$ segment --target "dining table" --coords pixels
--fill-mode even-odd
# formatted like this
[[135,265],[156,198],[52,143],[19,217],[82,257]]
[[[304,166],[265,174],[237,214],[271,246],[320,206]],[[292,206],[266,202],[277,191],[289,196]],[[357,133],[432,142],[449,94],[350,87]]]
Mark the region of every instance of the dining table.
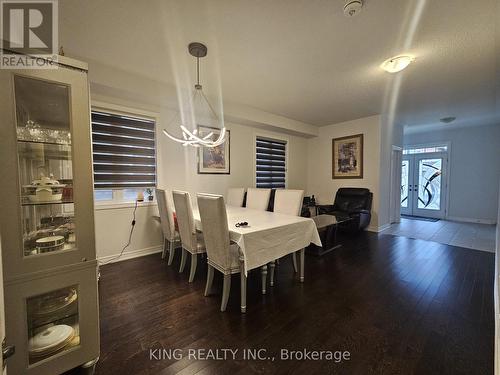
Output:
[[[240,253],[244,261],[244,272],[246,277],[249,270],[268,266],[266,265],[295,252],[299,252],[299,276],[300,282],[304,282],[305,248],[312,243],[318,246],[322,245],[315,221],[309,218],[247,208],[226,205],[226,210],[230,240],[238,245]],[[203,232],[203,229],[199,212],[197,208],[193,207],[193,217],[197,231]],[[249,223],[241,227],[240,223]]]
[[[238,245],[243,256],[245,275],[249,271],[267,264],[289,254],[300,251],[300,281],[304,282],[304,249],[311,243],[321,247],[321,242],[317,228],[313,220],[309,218],[246,208],[226,205],[227,216],[230,240]],[[203,232],[199,211],[194,207],[193,213],[196,229]],[[236,226],[237,223],[247,222],[247,226]]]

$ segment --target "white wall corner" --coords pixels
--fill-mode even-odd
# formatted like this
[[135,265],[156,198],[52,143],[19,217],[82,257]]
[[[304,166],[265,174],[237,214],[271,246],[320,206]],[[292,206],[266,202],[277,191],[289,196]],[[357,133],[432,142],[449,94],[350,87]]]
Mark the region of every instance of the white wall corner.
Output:
[[377,226],[370,225],[365,229],[368,231],[376,233],[379,233],[389,228],[390,226],[390,224],[383,224],[385,225]]

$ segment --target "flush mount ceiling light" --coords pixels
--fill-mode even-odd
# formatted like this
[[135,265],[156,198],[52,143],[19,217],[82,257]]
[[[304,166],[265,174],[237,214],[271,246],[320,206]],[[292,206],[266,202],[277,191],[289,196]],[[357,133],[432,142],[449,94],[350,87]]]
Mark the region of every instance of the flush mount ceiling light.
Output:
[[452,116],[448,116],[450,117],[444,117],[440,119],[440,122],[447,124],[452,122],[456,120],[456,117]]
[[[226,136],[226,129],[223,123],[217,139],[213,140],[213,131],[202,137],[198,135],[198,131],[195,124],[193,130],[189,130],[184,124],[180,124],[179,126],[182,132],[182,139],[171,134],[165,129],[163,129],[163,133],[169,138],[186,146],[190,145],[194,147],[204,146],[205,147],[215,147],[224,143]],[[189,43],[188,50],[193,57],[196,57],[197,77],[197,83],[195,84],[192,102],[194,107],[197,102],[207,106],[211,115],[216,122],[219,122],[219,118],[203,92],[199,77],[199,59],[207,55],[207,48],[204,44],[197,42]]]
[[410,63],[414,61],[414,57],[409,55],[400,55],[391,58],[385,61],[381,64],[381,68],[390,73],[396,73],[401,71],[407,67]]

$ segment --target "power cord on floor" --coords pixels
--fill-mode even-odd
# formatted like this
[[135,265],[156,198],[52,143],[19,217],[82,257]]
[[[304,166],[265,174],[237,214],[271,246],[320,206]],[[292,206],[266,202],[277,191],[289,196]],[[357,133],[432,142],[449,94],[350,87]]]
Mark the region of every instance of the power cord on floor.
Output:
[[139,200],[136,200],[133,212],[133,217],[129,234],[128,240],[126,244],[122,249],[120,253],[116,256],[111,258],[104,262],[98,262],[98,280],[100,277],[100,272],[99,267],[107,264],[118,259],[122,256],[124,252],[130,245],[136,222],[136,212],[138,205]]

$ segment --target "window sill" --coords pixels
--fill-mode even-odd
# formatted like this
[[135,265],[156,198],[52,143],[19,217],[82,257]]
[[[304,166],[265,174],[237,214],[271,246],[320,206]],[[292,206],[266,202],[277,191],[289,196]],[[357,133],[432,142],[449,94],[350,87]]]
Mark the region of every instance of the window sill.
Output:
[[[94,210],[108,210],[119,209],[134,208],[135,206],[135,202],[111,202],[107,201],[109,202],[95,202],[94,205]],[[141,207],[156,206],[158,202],[154,201],[144,201],[142,202],[138,202],[137,207]]]

